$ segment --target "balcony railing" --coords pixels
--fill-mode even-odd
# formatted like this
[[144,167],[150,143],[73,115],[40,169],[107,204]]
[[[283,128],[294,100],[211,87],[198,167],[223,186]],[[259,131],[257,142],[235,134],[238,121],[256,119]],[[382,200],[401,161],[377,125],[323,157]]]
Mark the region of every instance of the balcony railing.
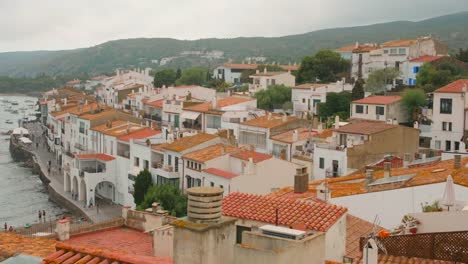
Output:
[[201,130],[201,124],[193,124],[190,122],[185,121],[182,123],[184,128],[188,129],[192,129]]
[[341,151],[345,151],[346,150],[346,146],[345,145],[329,144],[317,144],[316,146],[317,148],[333,150]]
[[76,146],[74,147],[80,150],[85,151],[87,150],[87,147],[81,144],[77,143],[76,142],[74,146]]

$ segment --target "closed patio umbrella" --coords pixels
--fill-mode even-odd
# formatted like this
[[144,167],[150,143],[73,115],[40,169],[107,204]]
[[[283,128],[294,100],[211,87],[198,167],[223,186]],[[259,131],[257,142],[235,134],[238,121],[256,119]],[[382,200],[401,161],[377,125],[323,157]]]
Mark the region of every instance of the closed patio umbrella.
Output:
[[450,174],[447,178],[446,184],[443,197],[442,200],[442,204],[448,207],[448,210],[450,210],[450,207],[455,205],[455,194],[453,178]]

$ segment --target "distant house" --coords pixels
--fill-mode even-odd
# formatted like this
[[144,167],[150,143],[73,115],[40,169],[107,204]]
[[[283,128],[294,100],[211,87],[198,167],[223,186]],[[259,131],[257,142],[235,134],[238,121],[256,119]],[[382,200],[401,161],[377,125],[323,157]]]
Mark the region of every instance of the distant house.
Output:
[[416,76],[418,73],[420,69],[425,63],[429,63],[440,59],[444,57],[445,56],[432,56],[427,55],[409,60],[402,63],[401,71],[402,73],[403,84],[410,86],[415,86],[416,84]]
[[408,115],[406,110],[401,104],[401,96],[370,96],[365,98],[353,101],[351,104],[351,119],[361,119],[365,120],[378,121],[404,123],[408,121]]
[[252,80],[252,84],[249,85],[249,92],[253,94],[262,90],[266,90],[270,85],[284,85],[288,87],[295,87],[295,76],[289,72],[268,72],[266,67],[263,72],[257,70],[256,73],[250,76]]
[[[248,71],[254,71],[258,68],[259,64],[255,64],[233,63],[225,63],[217,67],[213,71],[213,78],[216,79],[223,80],[228,83],[237,84],[241,83],[241,76],[243,72]],[[299,66],[295,64],[293,65],[274,65],[281,68],[286,71],[294,71],[298,70]]]

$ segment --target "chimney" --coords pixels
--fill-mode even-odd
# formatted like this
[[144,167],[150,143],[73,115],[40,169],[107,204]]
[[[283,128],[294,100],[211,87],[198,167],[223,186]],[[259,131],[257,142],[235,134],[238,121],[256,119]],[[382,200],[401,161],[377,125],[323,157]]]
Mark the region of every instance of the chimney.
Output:
[[411,154],[409,153],[404,153],[403,164],[403,165],[406,169],[411,161]]
[[461,167],[461,156],[460,154],[456,154],[455,156],[454,154],[454,169],[460,169]]
[[288,115],[284,114],[282,116],[282,122],[286,122],[287,120],[287,116]]
[[272,118],[272,114],[270,111],[267,115],[267,120],[271,120]]
[[329,201],[330,201],[330,192],[328,187],[323,181],[321,184],[316,187],[316,197],[321,200],[326,202]]
[[293,142],[297,142],[298,140],[298,131],[296,128],[293,132]]
[[363,263],[370,264],[377,264],[378,262],[378,252],[379,250],[376,243],[373,238],[369,238],[367,242],[364,246],[363,251],[363,260],[367,260]]
[[64,98],[64,104],[66,107],[67,103],[67,98]]
[[223,196],[224,191],[222,188],[208,187],[195,187],[187,189],[188,198],[187,209],[187,214],[188,218],[191,222],[198,223],[204,223],[217,222],[221,219],[222,215],[222,210],[221,203]]
[[357,40],[355,43],[355,48],[358,48],[359,46],[359,42]]
[[339,129],[339,125],[340,119],[338,115],[336,117],[335,115],[335,120],[334,127],[335,129]]
[[294,177],[294,192],[297,193],[304,193],[308,191],[308,178],[307,167],[303,167],[299,168],[296,168],[296,173]]
[[267,67],[265,65],[264,72],[265,73],[267,73]]
[[384,162],[383,166],[384,168],[384,178],[389,178],[391,175],[391,162]]
[[323,125],[324,124],[320,123],[318,125],[317,131],[319,134],[323,132]]
[[419,129],[419,125],[418,121],[414,121],[413,126],[415,129]]
[[374,170],[372,169],[366,169],[366,183],[367,185],[373,182],[374,180]]

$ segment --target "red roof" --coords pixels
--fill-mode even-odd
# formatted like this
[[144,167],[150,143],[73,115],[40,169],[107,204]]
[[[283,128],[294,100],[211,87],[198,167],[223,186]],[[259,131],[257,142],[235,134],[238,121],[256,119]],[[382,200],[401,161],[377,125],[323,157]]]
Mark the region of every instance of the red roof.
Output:
[[231,154],[231,156],[236,158],[248,161],[250,159],[248,158],[253,158],[253,162],[256,163],[261,162],[265,160],[267,160],[273,157],[272,155],[261,153],[251,150],[242,150],[238,152],[236,152]]
[[275,223],[276,219],[276,209],[278,209],[278,225],[290,226],[300,224],[305,224],[307,229],[325,232],[334,224],[347,212],[347,208],[330,204],[299,200],[242,193],[232,193],[223,199],[222,209],[223,215],[228,216],[258,221],[268,223]]
[[353,103],[372,104],[379,104],[384,105],[389,104],[400,101],[402,97],[398,96],[370,96],[365,98],[353,101]]
[[86,159],[98,159],[104,161],[110,161],[115,159],[114,157],[106,154],[100,153],[96,153],[94,154],[76,154],[75,157],[77,159],[83,160]]
[[238,174],[235,174],[231,172],[215,168],[209,168],[202,170],[203,171],[210,174],[221,177],[228,179],[230,179],[239,176]]
[[40,105],[46,105],[49,103],[46,101],[40,101]]
[[461,93],[463,92],[463,88],[466,87],[468,88],[468,79],[460,79],[458,80],[453,82],[447,85],[436,90],[435,91],[435,92],[442,93]]
[[149,102],[145,102],[146,104],[154,107],[161,108],[163,107],[163,103],[164,99],[160,99],[160,100],[151,101]]
[[57,251],[44,259],[40,264],[65,263],[75,264],[78,263],[91,263],[95,264],[100,263],[115,263],[138,264],[168,264],[173,263],[172,259],[165,259],[157,257],[143,256],[139,255],[129,254],[123,251],[110,250],[108,249],[89,246],[71,246],[60,242],[56,244]]
[[445,56],[435,56],[425,55],[417,58],[415,58],[410,60],[410,62],[424,62],[422,63],[431,62],[437,60]]
[[119,140],[126,141],[130,141],[130,139],[144,139],[161,133],[161,131],[159,130],[155,130],[148,128],[144,128],[134,132],[120,136],[118,138]]

